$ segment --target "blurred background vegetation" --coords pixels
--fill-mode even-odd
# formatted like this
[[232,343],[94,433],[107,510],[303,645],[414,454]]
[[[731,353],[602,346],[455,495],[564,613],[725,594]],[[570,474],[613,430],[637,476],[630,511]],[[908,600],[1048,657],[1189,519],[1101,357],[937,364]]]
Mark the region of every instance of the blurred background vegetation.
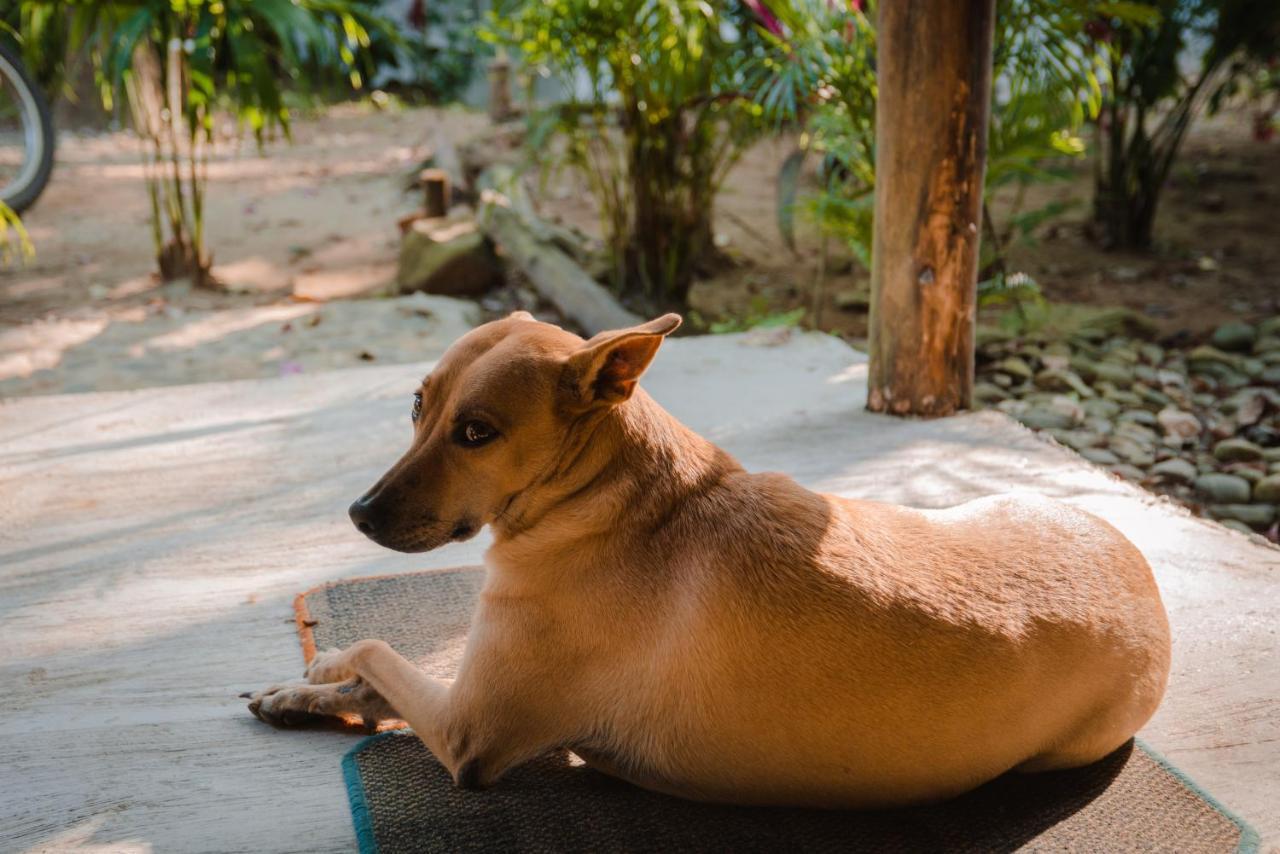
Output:
[[[797,217],[807,220],[869,268],[875,185],[875,8],[873,0],[523,0],[387,3],[356,0],[142,0],[134,2],[1,1],[0,24],[49,94],[90,114],[86,99],[97,100],[113,122],[132,126],[152,146],[148,179],[157,265],[164,278],[209,275],[211,257],[203,235],[204,164],[215,139],[215,116],[226,115],[261,143],[288,132],[291,111],[372,91],[416,101],[445,102],[472,94],[494,49],[516,59],[526,82],[555,81],[529,108],[527,143],[539,167],[578,170],[597,203],[611,286],[634,302],[654,307],[686,305],[691,283],[723,261],[715,245],[715,200],[726,173],[760,135],[792,132],[797,149],[778,164],[777,228],[792,247]],[[984,205],[981,293],[992,301],[1035,299],[1035,280],[1008,268],[1007,249],[1074,204],[1089,204],[1103,246],[1150,248],[1161,195],[1191,120],[1236,96],[1259,103],[1258,135],[1274,131],[1280,5],[1271,0],[1153,0],[1149,2],[999,0],[994,61],[994,94],[986,184],[989,195],[1012,188],[1013,200],[999,219]],[[1027,187],[1062,179],[1065,163],[1090,156],[1094,167],[1093,197],[1024,207]],[[809,158],[817,163],[817,190],[802,181]]]

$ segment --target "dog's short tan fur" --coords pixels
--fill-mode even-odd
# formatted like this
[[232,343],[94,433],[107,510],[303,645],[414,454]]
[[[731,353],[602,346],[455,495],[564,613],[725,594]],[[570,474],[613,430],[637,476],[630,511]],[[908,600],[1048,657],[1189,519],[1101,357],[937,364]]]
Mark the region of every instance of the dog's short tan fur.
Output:
[[[430,549],[492,525],[487,577],[456,682],[429,679],[379,640],[318,656],[303,683],[255,694],[254,713],[276,723],[341,713],[404,718],[461,785],[487,785],[512,766],[554,747],[569,747],[600,769],[652,789],[696,799],[742,803],[874,807],[940,799],[965,791],[1010,769],[1031,771],[1089,764],[1120,746],[1152,715],[1163,693],[1169,664],[1169,633],[1157,586],[1140,552],[1109,524],[1080,510],[1036,496],[993,497],[936,512],[815,494],[783,475],[746,473],[728,454],[679,424],[635,384],[679,318],[673,315],[588,341],[520,313],[474,330],[455,343],[421,387],[422,407],[410,450],[353,508],[353,517],[378,543],[408,552]],[[496,438],[476,448],[460,443],[486,432],[475,425],[496,429]]]

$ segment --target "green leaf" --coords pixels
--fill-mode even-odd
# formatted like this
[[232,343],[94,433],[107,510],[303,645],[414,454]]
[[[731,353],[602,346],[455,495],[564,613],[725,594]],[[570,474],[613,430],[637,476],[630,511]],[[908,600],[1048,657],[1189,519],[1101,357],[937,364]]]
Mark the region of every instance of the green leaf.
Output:
[[776,213],[778,230],[787,246],[795,253],[796,249],[794,222],[794,214],[802,169],[806,154],[805,149],[796,149],[785,159],[779,171],[777,182],[777,190]]

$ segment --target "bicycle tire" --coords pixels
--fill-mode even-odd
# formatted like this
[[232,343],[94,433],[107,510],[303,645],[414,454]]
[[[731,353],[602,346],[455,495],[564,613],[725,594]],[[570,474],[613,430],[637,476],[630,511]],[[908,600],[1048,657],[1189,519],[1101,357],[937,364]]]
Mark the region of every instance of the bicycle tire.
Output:
[[7,45],[0,43],[0,73],[6,77],[22,99],[26,102],[24,111],[29,111],[37,123],[34,138],[38,145],[38,150],[32,164],[25,166],[23,171],[14,182],[0,189],[0,201],[18,213],[28,209],[37,199],[46,187],[52,172],[56,143],[52,113],[48,102],[20,59]]

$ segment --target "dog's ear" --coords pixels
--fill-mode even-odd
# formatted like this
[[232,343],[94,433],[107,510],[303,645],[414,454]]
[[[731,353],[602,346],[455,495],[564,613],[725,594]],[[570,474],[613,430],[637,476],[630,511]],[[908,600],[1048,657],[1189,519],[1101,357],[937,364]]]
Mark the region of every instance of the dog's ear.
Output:
[[579,407],[588,408],[598,405],[617,405],[630,398],[639,379],[649,365],[665,337],[676,330],[681,324],[681,316],[671,313],[646,323],[622,330],[603,332],[593,337],[569,357],[566,369],[569,389]]

